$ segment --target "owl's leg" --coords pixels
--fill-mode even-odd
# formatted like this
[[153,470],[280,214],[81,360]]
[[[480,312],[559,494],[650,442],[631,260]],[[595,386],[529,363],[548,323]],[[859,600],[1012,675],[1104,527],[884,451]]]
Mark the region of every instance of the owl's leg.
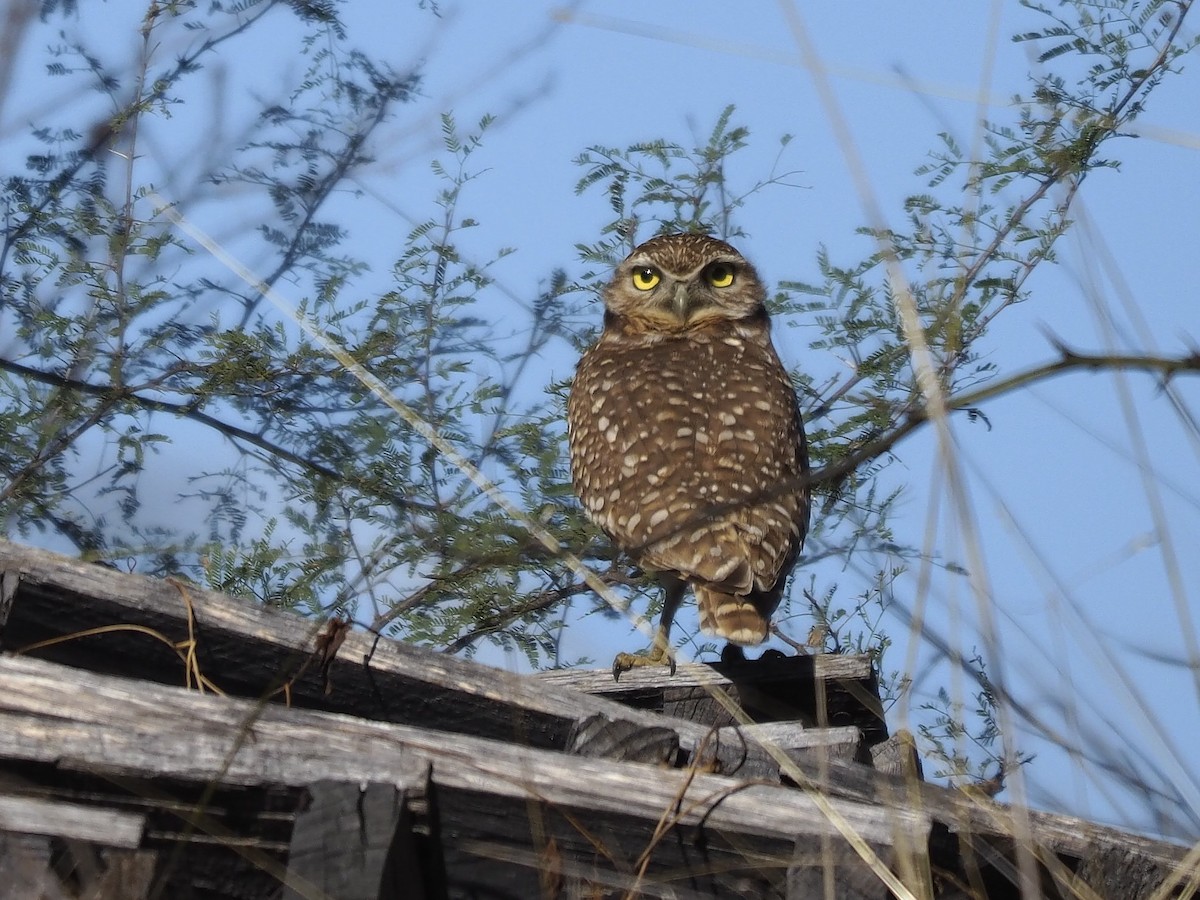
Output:
[[619,681],[621,673],[637,667],[659,665],[669,665],[670,674],[674,675],[676,668],[675,656],[670,652],[669,635],[674,617],[681,602],[686,588],[686,582],[664,574],[661,579],[664,587],[664,600],[661,615],[651,648],[643,654],[621,653],[615,657],[612,667],[614,680]]

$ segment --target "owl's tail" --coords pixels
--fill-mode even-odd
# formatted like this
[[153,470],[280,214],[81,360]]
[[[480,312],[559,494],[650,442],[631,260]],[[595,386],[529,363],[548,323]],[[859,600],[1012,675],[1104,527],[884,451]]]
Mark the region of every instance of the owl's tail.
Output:
[[701,630],[739,645],[756,645],[766,641],[769,630],[770,617],[779,599],[774,593],[754,592],[747,596],[725,593],[697,584],[695,588]]

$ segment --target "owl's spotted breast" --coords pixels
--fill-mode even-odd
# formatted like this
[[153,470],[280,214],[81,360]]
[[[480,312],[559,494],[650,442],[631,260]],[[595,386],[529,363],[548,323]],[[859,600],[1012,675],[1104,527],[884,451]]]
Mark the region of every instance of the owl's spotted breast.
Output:
[[617,544],[649,568],[674,571],[686,580],[695,579],[740,594],[773,588],[790,553],[802,537],[803,501],[794,484],[785,491],[782,485],[799,477],[804,462],[792,389],[770,347],[741,337],[671,339],[632,347],[600,345],[582,361],[572,405],[573,462],[579,494],[589,512]]

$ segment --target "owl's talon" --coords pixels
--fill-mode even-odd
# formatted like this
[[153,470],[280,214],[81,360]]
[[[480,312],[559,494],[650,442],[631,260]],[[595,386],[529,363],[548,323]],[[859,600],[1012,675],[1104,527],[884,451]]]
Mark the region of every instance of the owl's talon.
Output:
[[665,665],[669,667],[669,673],[673,676],[676,672],[676,662],[673,655],[669,654],[662,646],[657,646],[643,653],[619,653],[615,658],[612,665],[613,680],[618,682],[621,674],[634,668]]

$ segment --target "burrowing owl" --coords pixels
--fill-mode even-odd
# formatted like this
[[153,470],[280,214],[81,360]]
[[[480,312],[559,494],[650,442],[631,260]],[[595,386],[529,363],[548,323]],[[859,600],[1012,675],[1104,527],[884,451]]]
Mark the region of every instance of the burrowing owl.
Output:
[[766,639],[770,621],[804,541],[809,519],[808,460],[803,427],[791,382],[771,343],[763,287],[752,265],[730,244],[698,233],[659,236],[639,246],[617,269],[604,294],[605,314],[602,336],[580,361],[568,403],[570,456],[575,487],[590,517],[642,567],[658,574],[666,589],[662,616],[653,648],[645,657],[621,653],[613,665],[614,677],[637,664],[668,662],[668,636],[673,617],[688,583],[694,587],[702,630],[737,644],[758,644]]

